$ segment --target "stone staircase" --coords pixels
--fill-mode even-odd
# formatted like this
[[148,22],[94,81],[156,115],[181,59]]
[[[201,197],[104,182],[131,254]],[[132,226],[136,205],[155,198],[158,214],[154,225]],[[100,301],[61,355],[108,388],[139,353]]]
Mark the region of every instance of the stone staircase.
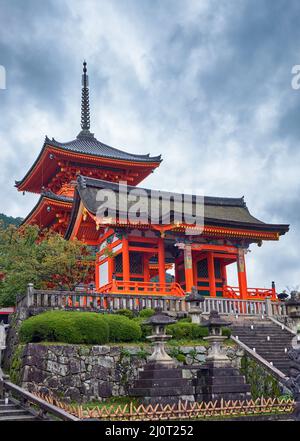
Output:
[[5,421],[36,421],[39,419],[38,418],[28,411],[23,408],[16,402],[8,401],[8,404],[5,404],[5,400],[4,399],[0,399],[0,422]]
[[288,330],[268,319],[253,320],[245,320],[242,322],[236,322],[232,324],[232,336],[237,338],[252,350],[255,348],[255,352],[268,362],[273,364],[273,366],[283,373],[285,376],[289,376],[289,365],[290,363],[287,352],[291,346],[291,341],[293,337],[293,333],[288,331]]

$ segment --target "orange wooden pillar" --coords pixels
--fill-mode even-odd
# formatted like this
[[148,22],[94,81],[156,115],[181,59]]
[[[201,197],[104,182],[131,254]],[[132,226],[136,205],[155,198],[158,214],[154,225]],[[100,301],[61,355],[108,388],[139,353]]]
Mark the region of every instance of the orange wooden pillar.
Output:
[[143,268],[144,282],[148,282],[150,281],[150,277],[149,262],[150,257],[145,253],[143,257]]
[[224,298],[226,294],[224,288],[226,285],[227,287],[227,271],[225,261],[221,261],[221,273],[223,288],[223,296]]
[[214,257],[212,252],[208,252],[207,255],[208,268],[209,284],[210,296],[212,297],[216,297],[216,285],[215,276],[214,261]]
[[114,259],[112,257],[108,257],[108,278],[109,282],[112,282],[113,275],[114,269]]
[[127,282],[131,281],[130,280],[130,271],[129,252],[128,238],[123,236],[122,242],[122,257],[123,275],[123,279],[125,290],[127,287],[126,281]]
[[222,261],[221,264],[221,273],[222,281],[223,281],[226,286],[227,284],[227,274],[226,265],[224,261]]
[[191,245],[187,244],[184,248],[184,258],[185,276],[186,288],[186,292],[190,293],[192,289],[194,283],[193,282],[193,269],[192,256],[192,252]]
[[166,277],[165,276],[165,257],[164,240],[161,236],[158,240],[158,256],[159,276],[159,283],[164,285]]
[[247,299],[248,294],[247,287],[247,280],[246,273],[245,260],[244,253],[245,255],[244,249],[240,248],[238,250],[237,264],[238,276],[239,290],[241,299]]

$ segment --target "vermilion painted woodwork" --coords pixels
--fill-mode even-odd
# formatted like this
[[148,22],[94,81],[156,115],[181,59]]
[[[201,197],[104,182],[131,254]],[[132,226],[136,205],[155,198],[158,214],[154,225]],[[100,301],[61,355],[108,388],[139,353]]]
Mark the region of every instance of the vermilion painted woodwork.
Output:
[[216,297],[216,282],[215,278],[214,261],[214,257],[212,252],[208,252],[207,255],[208,266],[209,280],[209,284],[210,296],[212,297]]
[[159,275],[159,283],[163,285],[166,282],[165,277],[165,257],[164,240],[161,236],[158,240],[158,255]]
[[130,280],[130,271],[129,252],[128,237],[123,237],[122,242],[122,256],[123,276],[123,281],[125,282],[129,282]]

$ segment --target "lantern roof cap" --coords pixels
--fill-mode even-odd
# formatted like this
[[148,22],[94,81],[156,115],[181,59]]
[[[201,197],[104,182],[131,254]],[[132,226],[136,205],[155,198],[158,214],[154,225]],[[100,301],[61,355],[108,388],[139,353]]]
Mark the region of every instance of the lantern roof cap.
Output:
[[219,327],[232,325],[230,324],[233,323],[226,320],[221,317],[220,316],[217,310],[212,310],[207,321],[206,319],[203,324],[203,326],[208,327]]
[[144,324],[153,325],[167,325],[176,323],[176,321],[175,319],[170,317],[167,313],[163,312],[161,307],[157,307],[156,309],[155,307],[155,314],[145,321]]

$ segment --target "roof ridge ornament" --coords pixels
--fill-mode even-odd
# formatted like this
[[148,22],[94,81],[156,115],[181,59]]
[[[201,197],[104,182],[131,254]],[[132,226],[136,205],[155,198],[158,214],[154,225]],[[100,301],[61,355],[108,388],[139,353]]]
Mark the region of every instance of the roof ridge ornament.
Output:
[[93,135],[90,131],[90,115],[89,92],[89,82],[87,72],[87,63],[84,59],[83,65],[82,84],[81,108],[81,131],[77,137],[87,136],[92,137],[93,137]]

